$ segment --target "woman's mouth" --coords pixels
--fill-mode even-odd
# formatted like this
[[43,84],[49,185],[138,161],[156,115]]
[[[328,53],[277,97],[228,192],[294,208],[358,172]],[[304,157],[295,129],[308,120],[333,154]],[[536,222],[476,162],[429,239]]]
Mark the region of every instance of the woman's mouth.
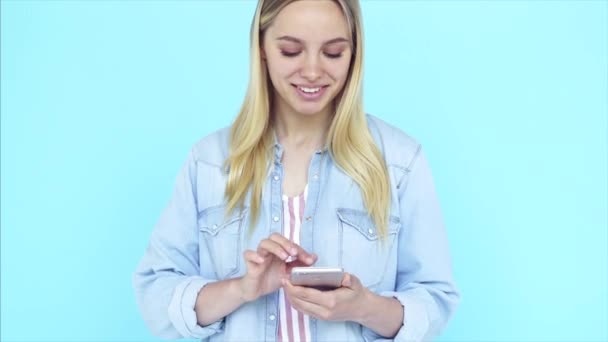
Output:
[[303,99],[307,101],[313,101],[317,100],[322,97],[326,90],[328,86],[305,87],[305,86],[292,85],[295,89],[298,95]]

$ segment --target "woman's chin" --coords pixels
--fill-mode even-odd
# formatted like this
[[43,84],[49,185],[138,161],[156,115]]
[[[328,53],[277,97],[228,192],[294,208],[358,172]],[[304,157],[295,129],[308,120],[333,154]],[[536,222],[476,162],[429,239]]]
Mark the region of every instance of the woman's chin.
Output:
[[302,115],[311,116],[318,115],[322,113],[326,107],[322,107],[317,104],[313,105],[297,105],[293,107],[296,111],[298,113]]

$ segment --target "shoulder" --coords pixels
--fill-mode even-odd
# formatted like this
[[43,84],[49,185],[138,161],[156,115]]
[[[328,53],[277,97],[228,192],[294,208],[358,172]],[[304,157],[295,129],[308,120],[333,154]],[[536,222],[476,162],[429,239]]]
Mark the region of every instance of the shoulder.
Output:
[[402,130],[371,114],[366,114],[368,128],[385,159],[387,166],[392,166],[400,168],[407,171],[416,157],[421,147],[419,142],[413,137]]
[[201,138],[193,145],[191,153],[195,162],[202,163],[221,168],[225,160],[228,156],[229,150],[230,126],[227,126],[216,130]]

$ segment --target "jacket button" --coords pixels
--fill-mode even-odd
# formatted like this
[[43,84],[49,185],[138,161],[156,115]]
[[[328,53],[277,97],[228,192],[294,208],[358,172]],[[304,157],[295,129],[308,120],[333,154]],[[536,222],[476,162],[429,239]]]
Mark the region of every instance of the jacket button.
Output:
[[278,216],[274,216],[273,219],[274,222],[278,222],[279,221],[279,217]]
[[269,317],[270,320],[273,321],[277,318],[276,317],[274,314],[271,314]]
[[279,176],[278,175],[274,175],[273,179],[276,181],[280,180],[279,179]]

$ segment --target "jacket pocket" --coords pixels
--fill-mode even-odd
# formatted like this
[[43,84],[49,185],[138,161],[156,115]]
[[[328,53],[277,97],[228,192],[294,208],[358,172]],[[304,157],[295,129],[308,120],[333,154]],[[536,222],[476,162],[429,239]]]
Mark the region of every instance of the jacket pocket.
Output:
[[400,221],[398,217],[390,216],[388,225],[387,236],[383,239],[379,237],[377,228],[374,222],[367,212],[359,210],[344,208],[337,208],[337,214],[340,225],[341,247],[341,265],[345,271],[351,273],[359,278],[364,286],[370,288],[376,286],[383,280],[394,243],[400,227]]
[[240,211],[237,210],[229,216],[225,217],[225,206],[221,205],[208,208],[199,213],[198,218],[198,224],[200,231],[200,248],[206,248],[211,259],[217,278],[218,279],[225,279],[230,277],[238,272],[241,256],[241,231],[243,227],[243,220],[247,211],[247,207]]

